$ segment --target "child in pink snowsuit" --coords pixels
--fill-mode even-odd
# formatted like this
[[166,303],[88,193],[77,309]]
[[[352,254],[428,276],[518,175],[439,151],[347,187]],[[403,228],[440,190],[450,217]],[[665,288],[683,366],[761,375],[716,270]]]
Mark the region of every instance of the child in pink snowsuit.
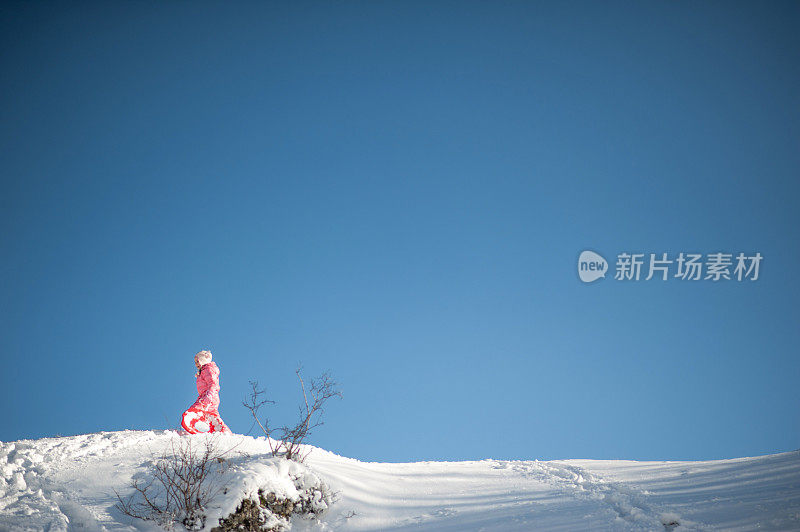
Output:
[[220,417],[218,409],[220,404],[219,393],[220,388],[219,381],[219,370],[217,366],[212,360],[212,355],[210,351],[205,350],[197,353],[194,359],[198,371],[196,375],[198,396],[197,401],[182,415],[182,426],[188,432],[193,434],[215,432],[231,432]]

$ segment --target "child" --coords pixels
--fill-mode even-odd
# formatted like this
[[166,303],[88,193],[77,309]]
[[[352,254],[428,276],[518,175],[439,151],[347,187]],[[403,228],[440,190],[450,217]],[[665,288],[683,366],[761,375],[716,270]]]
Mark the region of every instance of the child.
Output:
[[204,350],[197,353],[194,358],[195,364],[198,370],[196,374],[198,397],[195,403],[182,415],[182,425],[185,430],[192,434],[214,432],[230,433],[231,432],[221,419],[218,409],[220,404],[219,393],[220,388],[219,381],[219,370],[217,366],[212,360],[212,355],[210,351]]

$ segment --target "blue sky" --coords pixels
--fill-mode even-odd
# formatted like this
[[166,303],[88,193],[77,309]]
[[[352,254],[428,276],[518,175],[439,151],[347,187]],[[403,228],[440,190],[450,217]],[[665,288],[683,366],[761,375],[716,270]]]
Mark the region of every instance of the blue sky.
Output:
[[[308,376],[330,369],[345,397],[331,406],[313,442],[358,459],[389,461],[498,458],[712,459],[786,451],[800,448],[799,212],[800,128],[800,5],[776,2],[355,2],[219,4],[174,2],[167,5],[6,3],[0,12],[0,133],[0,258],[0,382],[6,410],[0,440],[111,430],[172,428],[195,398],[192,354],[210,348],[222,371],[221,414],[234,432],[251,427],[241,401],[252,378],[266,385],[278,403],[267,412],[275,423],[292,420],[299,397],[293,370],[301,361]],[[619,252],[760,252],[764,257],[757,282],[579,282],[575,262],[582,249],[596,250],[612,263]]]

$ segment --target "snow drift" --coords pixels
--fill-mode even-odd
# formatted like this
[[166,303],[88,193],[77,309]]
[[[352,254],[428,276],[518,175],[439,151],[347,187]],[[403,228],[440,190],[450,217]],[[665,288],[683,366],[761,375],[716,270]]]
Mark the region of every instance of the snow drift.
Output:
[[[336,493],[335,502],[317,519],[292,518],[291,530],[320,531],[435,530],[439,531],[620,530],[800,530],[800,451],[758,457],[696,462],[643,462],[597,460],[521,461],[487,460],[467,462],[365,463],[312,447],[305,467],[270,458],[265,439],[228,434],[216,436],[235,458],[226,480],[229,484],[207,509],[206,531],[234,509],[242,498],[264,487],[292,496],[304,483],[322,481]],[[0,530],[101,531],[159,530],[154,525],[127,517],[116,508],[116,489],[122,496],[131,495],[130,480],[146,473],[154,458],[185,437],[173,431],[124,431],[2,443],[0,447]]]

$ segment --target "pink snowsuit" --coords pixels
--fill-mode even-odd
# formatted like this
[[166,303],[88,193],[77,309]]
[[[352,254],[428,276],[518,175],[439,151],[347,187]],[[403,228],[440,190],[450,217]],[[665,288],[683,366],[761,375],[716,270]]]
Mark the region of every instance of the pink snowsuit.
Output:
[[219,395],[219,370],[214,361],[204,364],[199,370],[196,381],[198,397],[194,404],[183,414],[182,425],[184,429],[192,434],[210,432],[231,432],[220,417],[218,410],[220,402]]

